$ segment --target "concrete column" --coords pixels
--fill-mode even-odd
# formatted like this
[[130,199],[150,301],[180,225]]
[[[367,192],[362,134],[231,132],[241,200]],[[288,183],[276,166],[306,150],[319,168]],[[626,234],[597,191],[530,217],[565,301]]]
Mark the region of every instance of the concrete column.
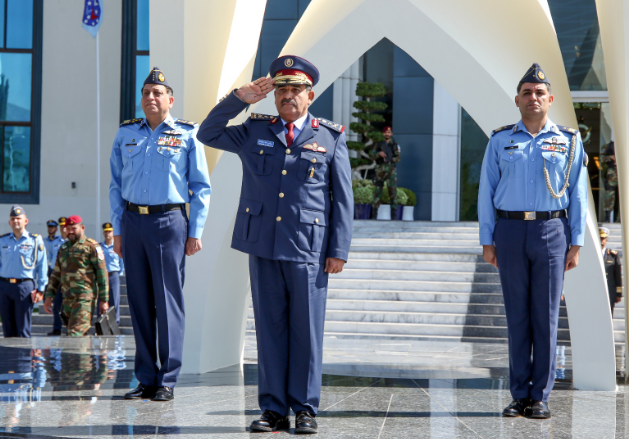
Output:
[[432,197],[432,221],[459,221],[460,166],[460,107],[456,100],[436,81],[434,81],[433,118]]
[[348,140],[358,141],[358,135],[349,130],[349,123],[358,121],[358,119],[352,116],[352,112],[358,111],[353,107],[353,103],[358,100],[355,92],[357,83],[362,80],[361,60],[360,59],[355,62],[333,82],[333,121],[346,126],[346,135]]

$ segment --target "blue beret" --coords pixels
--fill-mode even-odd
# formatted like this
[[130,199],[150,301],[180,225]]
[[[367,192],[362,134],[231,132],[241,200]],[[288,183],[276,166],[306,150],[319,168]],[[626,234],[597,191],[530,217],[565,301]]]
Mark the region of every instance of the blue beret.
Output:
[[318,69],[310,62],[302,58],[292,55],[285,55],[274,60],[271,64],[269,70],[270,75],[275,81],[276,86],[291,84],[297,85],[302,84],[313,86],[318,83],[320,75]]
[[546,76],[546,75],[538,63],[534,63],[528,70],[525,74],[520,81],[520,83],[543,83],[550,84]]
[[143,87],[150,84],[162,85],[172,90],[162,71],[157,67],[153,67],[152,71],[151,71],[146,79],[143,84]]
[[58,225],[58,223],[54,220],[48,220],[46,224],[47,224],[48,227],[57,227]]
[[17,205],[13,205],[10,212],[10,216],[13,217],[14,217],[26,214],[25,213],[24,209],[21,206]]

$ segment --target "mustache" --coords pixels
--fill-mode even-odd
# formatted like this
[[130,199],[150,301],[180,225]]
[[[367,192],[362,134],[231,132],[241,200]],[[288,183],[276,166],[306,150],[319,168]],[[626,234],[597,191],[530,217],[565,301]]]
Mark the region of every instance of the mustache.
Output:
[[282,99],[281,103],[282,105],[286,103],[290,103],[291,105],[296,106],[296,101],[292,99]]

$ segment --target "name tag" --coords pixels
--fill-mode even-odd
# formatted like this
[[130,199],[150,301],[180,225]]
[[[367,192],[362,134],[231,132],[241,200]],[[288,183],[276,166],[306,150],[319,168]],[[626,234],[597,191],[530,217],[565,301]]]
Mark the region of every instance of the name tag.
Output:
[[508,150],[519,149],[519,146],[517,145],[513,145],[511,146],[505,147],[504,150]]
[[275,142],[266,140],[259,139],[258,141],[257,139],[257,145],[262,146],[269,147],[273,147]]

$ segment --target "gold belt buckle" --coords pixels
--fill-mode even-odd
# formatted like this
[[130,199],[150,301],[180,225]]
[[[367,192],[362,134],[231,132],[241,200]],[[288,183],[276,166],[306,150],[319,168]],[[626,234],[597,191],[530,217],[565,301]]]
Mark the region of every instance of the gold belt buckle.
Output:
[[149,206],[138,206],[140,215],[141,214],[149,214]]
[[13,278],[11,278],[10,277],[9,282],[13,284],[17,283],[17,279]]
[[524,212],[525,215],[524,220],[536,220],[536,212],[534,211],[530,212]]

